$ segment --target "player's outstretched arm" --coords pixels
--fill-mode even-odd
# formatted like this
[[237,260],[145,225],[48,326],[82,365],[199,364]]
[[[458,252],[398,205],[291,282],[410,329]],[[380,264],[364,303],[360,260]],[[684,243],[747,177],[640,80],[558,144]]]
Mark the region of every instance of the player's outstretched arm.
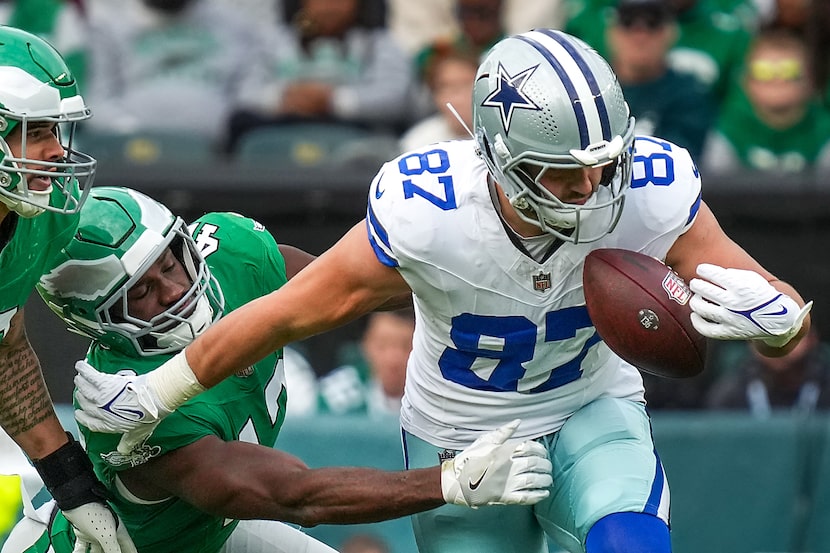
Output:
[[391,519],[434,508],[447,503],[469,506],[496,504],[534,504],[548,496],[551,483],[551,465],[545,448],[537,442],[509,440],[520,421],[515,421],[503,427],[484,434],[474,443],[440,466],[404,471],[388,471],[359,467],[335,467],[310,469],[299,459],[284,452],[243,442],[225,442],[215,437],[208,437],[121,474],[122,481],[136,494],[147,499],[158,499],[174,495],[214,515],[239,519],[271,519],[311,526],[326,523],[365,523]]
[[41,371],[39,362],[26,336],[22,309],[13,316],[8,332],[0,345],[0,379],[4,383],[0,395],[0,420],[4,429],[12,436],[31,460],[37,471],[69,522],[74,526],[77,539],[76,551],[86,551],[87,547],[102,553],[135,553],[136,549],[124,526],[106,502],[104,488],[95,475],[91,464],[80,444],[62,428],[53,408]]
[[77,399],[81,409],[75,413],[79,422],[93,431],[123,433],[124,437],[118,448],[121,453],[128,453],[151,433],[158,421],[190,398],[287,344],[340,326],[409,291],[407,284],[397,271],[380,263],[373,252],[366,232],[365,223],[360,222],[334,246],[315,260],[279,290],[255,300],[230,313],[208,329],[183,351],[150,373],[136,377],[100,374],[87,366],[80,365],[75,381]]

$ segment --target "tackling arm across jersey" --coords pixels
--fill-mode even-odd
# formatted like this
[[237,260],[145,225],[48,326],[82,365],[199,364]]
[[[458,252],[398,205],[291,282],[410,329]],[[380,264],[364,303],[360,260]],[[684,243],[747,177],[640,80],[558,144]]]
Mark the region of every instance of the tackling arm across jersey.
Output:
[[[334,328],[370,311],[389,299],[409,292],[408,286],[396,271],[379,263],[370,247],[364,224],[359,224],[334,246],[281,288],[232,312],[213,325],[183,351],[155,370],[140,376],[106,375],[81,362],[77,366],[76,399],[82,409],[75,414],[80,423],[93,431],[124,433],[118,449],[126,454],[150,434],[161,419],[190,398],[288,343]],[[444,502],[470,506],[490,504],[533,504],[547,496],[550,483],[550,465],[545,449],[534,442],[504,444],[519,424],[515,422],[483,435],[455,457],[419,476],[415,475],[402,479],[401,475],[383,473],[389,487],[403,486],[407,479],[418,478],[424,489],[401,508],[409,511],[437,506]],[[423,487],[431,480],[441,485]],[[300,521],[308,515],[294,514]],[[479,486],[470,486],[483,477]]]

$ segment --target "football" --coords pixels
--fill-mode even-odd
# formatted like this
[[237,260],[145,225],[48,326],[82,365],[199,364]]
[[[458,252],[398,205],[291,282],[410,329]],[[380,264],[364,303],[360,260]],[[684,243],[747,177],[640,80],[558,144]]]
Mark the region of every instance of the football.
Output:
[[657,259],[634,251],[608,248],[591,251],[584,262],[583,285],[588,313],[599,335],[613,352],[641,370],[659,376],[673,378],[692,377],[702,372],[705,363],[707,342],[692,326],[688,302],[692,294],[685,282],[669,267]]

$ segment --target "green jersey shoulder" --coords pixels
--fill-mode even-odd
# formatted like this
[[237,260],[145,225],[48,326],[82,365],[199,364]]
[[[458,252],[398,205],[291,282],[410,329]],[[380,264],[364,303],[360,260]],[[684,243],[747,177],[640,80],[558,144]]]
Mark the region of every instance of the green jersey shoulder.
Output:
[[4,222],[10,237],[0,252],[0,271],[5,277],[0,284],[0,341],[6,334],[12,317],[23,307],[33,291],[38,280],[51,267],[50,262],[59,251],[69,243],[77,228],[79,221],[79,214],[65,214],[46,211],[40,215],[28,219],[10,213]]

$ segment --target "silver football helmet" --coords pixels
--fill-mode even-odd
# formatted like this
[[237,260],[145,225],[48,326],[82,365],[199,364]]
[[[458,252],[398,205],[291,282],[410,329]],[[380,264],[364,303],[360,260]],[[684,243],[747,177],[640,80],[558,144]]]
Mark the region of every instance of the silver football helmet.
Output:
[[[592,242],[611,232],[619,221],[626,191],[631,181],[631,158],[634,136],[634,122],[616,77],[609,65],[597,52],[580,40],[563,32],[541,29],[509,37],[496,44],[480,64],[473,90],[473,117],[476,141],[487,166],[522,219],[563,240],[575,243]],[[601,184],[594,195],[583,205],[564,203],[539,183],[546,170],[552,168],[580,168],[604,167]]]

